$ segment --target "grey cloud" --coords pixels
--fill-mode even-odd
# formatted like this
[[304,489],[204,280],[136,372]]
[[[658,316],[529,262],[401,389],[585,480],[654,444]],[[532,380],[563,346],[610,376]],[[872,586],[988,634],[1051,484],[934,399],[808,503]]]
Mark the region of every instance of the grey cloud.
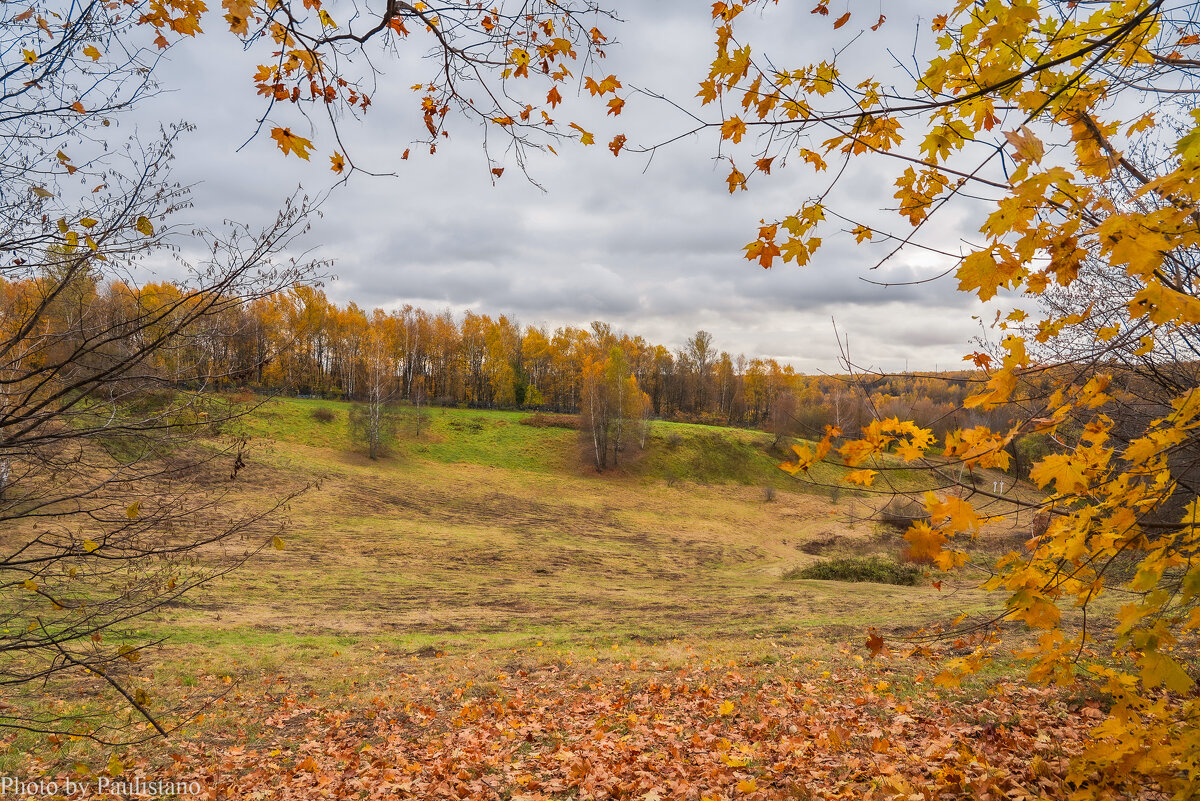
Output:
[[[898,369],[907,357],[914,366],[955,365],[976,332],[969,299],[956,292],[953,277],[931,283],[883,288],[862,281],[910,282],[945,269],[937,258],[917,251],[893,258],[877,271],[868,269],[887,252],[881,246],[859,247],[847,236],[831,232],[811,266],[762,269],[742,258],[742,246],[755,237],[760,218],[782,217],[825,189],[824,178],[790,167],[752,178],[752,191],[730,195],[723,180],[729,163],[718,158],[718,144],[712,135],[689,136],[649,156],[626,152],[617,160],[602,144],[619,131],[635,142],[654,143],[687,130],[692,121],[662,102],[634,92],[636,85],[663,90],[689,105],[710,58],[712,31],[707,4],[673,0],[627,5],[628,25],[618,31],[624,47],[605,65],[625,81],[626,111],[618,119],[599,114],[585,120],[601,145],[560,147],[561,157],[531,152],[529,168],[546,193],[524,180],[508,152],[490,153],[506,171],[494,186],[475,126],[461,122],[433,158],[416,148],[407,162],[398,157],[422,128],[407,86],[430,72],[415,55],[380,61],[386,71],[363,121],[343,120],[342,132],[350,152],[373,168],[397,171],[397,178],[356,177],[332,192],[306,244],[334,261],[340,279],[326,286],[331,299],[368,307],[413,304],[513,315],[522,321],[582,325],[602,317],[621,329],[676,348],[699,328],[711,331],[720,349],[781,358],[804,370],[835,369],[838,353],[829,318],[851,335],[856,359]],[[318,194],[331,185],[326,152],[307,163],[281,158],[265,135],[240,148],[265,108],[247,80],[255,62],[221,35],[209,35],[175,50],[162,81],[180,90],[157,98],[145,108],[139,124],[194,116],[199,130],[183,141],[176,164],[181,182],[198,182],[193,219],[201,225],[230,217],[264,223],[299,183]],[[830,44],[812,32],[807,9],[771,9],[756,26],[763,48],[799,61],[825,57]],[[866,162],[845,174],[829,205],[882,229],[900,222],[875,210],[892,202],[888,176]],[[921,236],[951,252],[972,227],[966,215],[945,217]],[[908,53],[914,3],[904,3],[887,13]],[[854,57],[884,59],[880,50]],[[731,152],[744,168],[746,152]]]

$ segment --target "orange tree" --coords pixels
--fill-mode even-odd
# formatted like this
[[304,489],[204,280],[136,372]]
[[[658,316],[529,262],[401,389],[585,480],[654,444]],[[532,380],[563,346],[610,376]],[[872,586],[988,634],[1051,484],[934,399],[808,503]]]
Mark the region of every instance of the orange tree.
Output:
[[[1200,343],[1197,259],[1200,242],[1200,111],[1197,107],[1200,25],[1190,2],[960,1],[943,5],[929,24],[933,40],[915,68],[871,76],[851,59],[792,64],[755,48],[755,11],[770,15],[772,3],[714,4],[715,56],[698,96],[720,116],[700,126],[718,130],[732,193],[788,161],[815,172],[824,189],[784,218],[764,223],[745,254],[766,269],[780,263],[806,264],[828,237],[847,236],[885,248],[886,258],[903,248],[921,248],[950,260],[961,291],[1012,304],[1033,298],[1034,312],[1014,308],[995,324],[1003,337],[995,351],[970,356],[986,378],[965,405],[982,411],[1019,407],[1011,425],[955,431],[938,444],[931,432],[898,419],[879,419],[845,439],[835,430],[784,467],[795,474],[828,457],[854,467],[848,480],[869,486],[890,462],[1007,469],[1014,442],[1037,432],[1057,445],[1033,466],[1030,476],[1045,492],[1046,529],[1000,560],[986,586],[1008,594],[1002,620],[1018,621],[1036,631],[1036,646],[1023,652],[1039,681],[1095,681],[1112,699],[1111,712],[1094,731],[1095,745],[1072,767],[1081,792],[1103,797],[1125,783],[1181,799],[1200,793],[1200,708],[1195,657],[1200,618],[1200,529],[1196,526],[1200,415],[1195,349]],[[961,543],[982,521],[969,493],[928,494],[931,521],[915,523],[905,535],[914,555],[949,570],[966,561]],[[890,170],[894,189],[893,226],[875,209],[834,207],[838,181],[865,161],[875,170]],[[886,16],[827,0],[818,0],[813,19],[843,33],[870,38],[885,30]],[[979,213],[978,235],[955,253],[931,236],[929,222],[949,208]],[[972,655],[949,661],[939,680],[952,686],[994,655],[990,635]]]

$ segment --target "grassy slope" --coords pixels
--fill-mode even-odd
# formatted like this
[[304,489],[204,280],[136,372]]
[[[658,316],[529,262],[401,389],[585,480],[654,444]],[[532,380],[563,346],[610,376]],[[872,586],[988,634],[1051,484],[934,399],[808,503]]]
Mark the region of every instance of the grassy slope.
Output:
[[[170,637],[160,654],[126,668],[165,706],[168,699],[208,697],[227,690],[229,677],[241,678],[240,693],[264,692],[279,681],[335,699],[392,672],[438,672],[436,655],[458,660],[480,676],[526,662],[582,665],[632,657],[655,665],[696,658],[772,661],[780,655],[860,660],[866,626],[878,626],[885,634],[909,631],[927,621],[993,609],[997,601],[972,588],[967,579],[914,587],[783,579],[783,574],[827,555],[894,554],[902,543],[869,520],[877,499],[843,491],[835,498],[793,480],[777,468],[766,433],[658,423],[646,454],[619,470],[598,475],[583,464],[575,431],[520,425],[521,412],[431,409],[421,437],[406,436],[394,456],[372,462],[352,447],[346,432],[347,405],[323,400],[270,400],[228,433],[251,437],[248,465],[239,478],[240,502],[250,508],[309,483],[314,485],[287,508],[284,551],[266,550],[250,566],[187,597],[183,603],[141,623],[141,637]],[[254,723],[235,715],[225,735],[239,741],[253,737]],[[0,753],[0,767],[37,743],[22,736]],[[334,421],[320,424],[311,414],[320,407],[333,411]],[[212,722],[188,735],[215,736]],[[776,488],[769,502],[763,487]]]
[[[290,505],[286,551],[265,553],[253,568],[206,589],[161,622],[176,638],[217,649],[221,642],[265,648],[277,657],[279,648],[368,638],[397,647],[483,647],[549,640],[561,643],[782,635],[819,628],[855,634],[867,625],[904,629],[935,617],[985,608],[985,597],[966,588],[951,596],[929,588],[782,580],[782,573],[818,558],[802,549],[814,540],[824,544],[819,553],[860,554],[895,552],[898,542],[883,540],[869,521],[869,500],[845,494],[837,502],[807,490],[777,468],[764,433],[658,423],[646,455],[619,471],[599,475],[583,466],[575,431],[520,425],[521,412],[433,409],[420,439],[408,438],[393,456],[373,462],[353,451],[346,434],[347,405],[327,401],[275,400],[244,421],[244,433],[254,437],[253,457],[244,478],[252,491],[269,493],[319,478],[319,484]],[[311,411],[323,407],[334,412],[333,422],[316,423]],[[767,502],[763,487],[776,487],[775,500]]]

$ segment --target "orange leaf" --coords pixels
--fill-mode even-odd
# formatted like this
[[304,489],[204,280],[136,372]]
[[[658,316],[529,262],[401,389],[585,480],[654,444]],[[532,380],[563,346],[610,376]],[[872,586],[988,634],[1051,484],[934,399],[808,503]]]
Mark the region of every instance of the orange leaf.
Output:
[[309,151],[314,146],[310,140],[292,134],[289,128],[277,128],[271,130],[271,137],[276,140],[279,148],[285,155],[290,152],[304,160],[309,160]]
[[846,12],[835,21],[833,27],[834,29],[838,29],[846,24],[849,20],[851,16],[851,12]]
[[756,168],[765,174],[770,174],[774,157],[768,158],[760,158],[755,163]]
[[569,127],[573,128],[580,132],[580,142],[584,145],[590,145],[594,144],[594,135],[575,123],[570,123]]
[[621,134],[614,137],[612,141],[609,143],[608,147],[612,152],[614,156],[617,156],[625,144],[627,137]]
[[85,109],[80,101],[75,101],[71,106],[72,109],[81,114],[85,113]]
[[721,124],[721,139],[731,139],[735,144],[740,142],[747,131],[746,123],[735,115]]
[[747,190],[746,176],[733,166],[730,173],[727,177],[728,191],[732,194],[739,188],[743,190]]
[[333,155],[330,157],[331,165],[331,169],[336,173],[340,174],[344,171],[345,164],[343,155],[335,151]]

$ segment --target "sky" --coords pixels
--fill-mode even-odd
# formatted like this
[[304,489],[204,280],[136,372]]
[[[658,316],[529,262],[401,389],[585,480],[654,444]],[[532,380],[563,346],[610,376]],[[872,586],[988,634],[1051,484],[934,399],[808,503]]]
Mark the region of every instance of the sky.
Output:
[[[742,247],[755,238],[760,221],[790,214],[825,185],[797,162],[730,196],[715,134],[688,136],[648,156],[627,152],[617,159],[601,144],[622,131],[635,143],[652,144],[689,130],[689,120],[669,104],[631,90],[645,87],[702,113],[694,94],[712,59],[712,26],[707,2],[628,2],[616,6],[624,22],[608,26],[618,40],[605,67],[622,78],[627,103],[620,119],[582,110],[600,145],[558,147],[559,155],[533,153],[525,180],[510,153],[494,150],[488,163],[477,124],[452,120],[452,135],[433,157],[414,144],[424,132],[410,85],[428,77],[432,68],[413,51],[377,61],[383,71],[367,115],[341,121],[340,130],[355,161],[395,176],[356,175],[331,191],[304,245],[332,263],[324,288],[332,301],[392,309],[408,303],[428,309],[504,314],[524,325],[586,326],[594,319],[675,349],[701,328],[711,333],[720,350],[778,359],[803,372],[843,372],[838,359],[848,340],[850,357],[858,366],[892,371],[960,368],[990,311],[957,290],[953,275],[909,286],[878,286],[929,278],[949,267],[918,251],[901,253],[872,270],[884,251],[855,243],[849,233],[830,235],[810,265],[763,268],[743,258]],[[262,225],[298,186],[313,196],[328,191],[337,178],[328,168],[328,141],[320,139],[311,164],[281,156],[265,133],[252,138],[266,107],[249,80],[255,61],[212,21],[213,33],[172,48],[158,75],[165,92],[146,102],[126,124],[144,128],[183,118],[197,127],[178,147],[174,177],[194,188],[193,224],[217,224],[224,218]],[[799,65],[835,56],[829,23],[785,4],[750,23],[758,49],[778,63]],[[864,37],[837,57],[846,70],[887,71],[928,41],[928,20],[918,18],[919,2],[888,2],[888,23],[880,35]],[[871,224],[891,201],[893,165],[863,161],[841,176],[832,206]],[[923,235],[930,244],[955,252],[978,227],[969,210],[951,210]],[[855,2],[847,39],[879,15],[879,2]],[[303,121],[276,108],[269,119],[306,134]],[[493,182],[490,166],[505,166],[505,174]]]

